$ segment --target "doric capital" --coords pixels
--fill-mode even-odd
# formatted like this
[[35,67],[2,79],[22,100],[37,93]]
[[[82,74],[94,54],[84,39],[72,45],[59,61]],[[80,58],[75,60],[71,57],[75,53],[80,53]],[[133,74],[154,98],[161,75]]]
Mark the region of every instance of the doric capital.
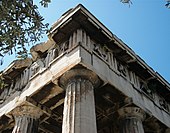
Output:
[[93,85],[95,87],[97,87],[100,83],[100,81],[97,75],[93,72],[87,69],[83,68],[75,68],[77,69],[72,69],[68,71],[62,75],[59,81],[60,85],[64,87],[65,86],[70,82],[76,80],[80,78],[82,79],[86,79],[90,81]]
[[15,108],[12,112],[12,114],[14,117],[25,116],[31,117],[37,119],[35,118],[39,118],[43,113],[41,109],[35,106],[27,105],[21,105],[23,106],[19,106]]
[[146,116],[144,111],[141,109],[137,107],[125,107],[120,109],[119,108],[118,112],[120,116],[120,118],[137,118],[141,120],[142,122],[144,120]]

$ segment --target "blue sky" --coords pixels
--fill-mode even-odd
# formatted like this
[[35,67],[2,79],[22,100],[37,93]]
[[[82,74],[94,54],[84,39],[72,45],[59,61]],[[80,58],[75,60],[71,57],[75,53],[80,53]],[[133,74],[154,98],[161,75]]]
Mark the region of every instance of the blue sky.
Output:
[[[40,12],[45,19],[45,22],[48,22],[51,26],[64,12],[80,3],[84,5],[87,9],[101,21],[112,33],[116,35],[131,48],[150,66],[156,71],[160,73],[169,83],[170,81],[170,9],[168,9],[164,6],[166,2],[165,0],[132,0],[133,4],[129,9],[128,5],[120,3],[119,0],[52,0],[48,8],[39,7]],[[9,56],[4,59],[4,65],[0,66],[0,70],[3,70],[14,58],[11,56]],[[46,36],[40,41],[48,40]],[[33,0],[38,3],[40,0]]]

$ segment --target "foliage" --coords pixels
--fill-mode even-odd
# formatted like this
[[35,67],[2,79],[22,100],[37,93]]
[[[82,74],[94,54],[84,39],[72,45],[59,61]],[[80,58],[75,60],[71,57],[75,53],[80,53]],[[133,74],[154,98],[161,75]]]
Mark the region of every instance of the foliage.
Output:
[[132,1],[131,0],[121,0],[119,1],[125,4],[129,4],[129,8],[130,6],[132,3]]
[[[0,30],[0,55],[2,58],[7,54],[11,54],[15,53],[18,57],[24,58],[28,56],[26,46],[27,46],[34,43],[39,40],[42,36],[42,35],[46,33],[48,25],[43,23],[44,18],[39,14],[38,8],[33,2],[33,0],[0,0]],[[41,0],[40,3],[42,6],[47,7],[50,0]],[[2,61],[1,59],[1,63],[2,65]]]
[[2,74],[2,72],[0,72],[0,91],[7,87],[8,85],[9,84],[5,83],[5,80]]
[[[2,59],[0,60],[0,64],[2,64],[2,60],[5,55],[7,54],[11,54],[15,53],[18,57],[22,58],[26,58],[28,55],[26,47],[27,46],[36,42],[46,33],[48,25],[43,23],[44,18],[39,13],[37,5],[33,4],[33,0],[0,0],[0,30],[0,56]],[[48,4],[52,1],[50,0],[39,0],[40,4],[44,7],[48,7]],[[132,4],[131,0],[120,0],[120,2],[127,4]],[[170,9],[170,0],[166,0],[167,2],[165,6]]]
[[[132,1],[130,0],[121,0],[119,1],[125,4],[128,4],[129,6],[129,8],[132,3]],[[170,9],[170,0],[166,0],[167,2],[165,5],[166,7]]]
[[165,6],[170,9],[170,0],[167,0],[167,2]]
[[48,7],[48,4],[52,1],[50,0],[41,0],[40,3],[43,7]]

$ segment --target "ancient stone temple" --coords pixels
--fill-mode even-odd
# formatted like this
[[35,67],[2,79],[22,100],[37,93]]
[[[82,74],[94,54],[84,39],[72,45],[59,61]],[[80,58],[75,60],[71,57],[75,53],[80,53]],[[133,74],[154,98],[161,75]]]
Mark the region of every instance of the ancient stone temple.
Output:
[[124,43],[107,29],[103,24],[84,7],[79,5],[74,8],[64,13],[52,27],[48,35],[49,39],[44,43],[38,44],[31,48],[32,58],[21,60],[17,60],[13,62],[1,73],[7,86],[0,90],[0,133],[170,133],[170,84],[164,80],[161,76],[150,67]]

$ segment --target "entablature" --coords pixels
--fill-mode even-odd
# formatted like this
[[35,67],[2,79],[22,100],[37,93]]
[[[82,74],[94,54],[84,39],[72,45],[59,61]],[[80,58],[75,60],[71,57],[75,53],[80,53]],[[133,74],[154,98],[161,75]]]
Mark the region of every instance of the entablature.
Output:
[[[6,89],[5,90],[1,95],[2,99],[4,100],[6,99],[16,91],[21,91],[25,88],[28,83],[32,81],[32,79],[44,71],[46,71],[54,61],[66,54],[67,54],[78,46],[80,46],[84,48],[90,54],[86,56],[91,55],[95,57],[96,56],[97,57],[106,64],[109,68],[110,69],[119,76],[120,76],[125,80],[131,84],[137,91],[141,92],[153,102],[161,108],[167,112],[169,112],[170,111],[170,107],[168,101],[161,95],[159,93],[155,87],[155,84],[148,82],[139,76],[132,70],[129,68],[128,64],[123,63],[119,58],[118,60],[114,53],[114,49],[109,48],[106,44],[100,44],[96,42],[87,34],[85,30],[79,29],[75,30],[71,36],[65,41],[61,43],[49,50],[44,58],[37,59],[34,63],[24,70],[20,75],[21,76],[14,77],[16,78],[15,82],[12,82],[11,86]],[[90,59],[88,63],[93,65],[94,61]],[[80,58],[83,55],[79,54]],[[105,71],[107,70],[102,70]]]

